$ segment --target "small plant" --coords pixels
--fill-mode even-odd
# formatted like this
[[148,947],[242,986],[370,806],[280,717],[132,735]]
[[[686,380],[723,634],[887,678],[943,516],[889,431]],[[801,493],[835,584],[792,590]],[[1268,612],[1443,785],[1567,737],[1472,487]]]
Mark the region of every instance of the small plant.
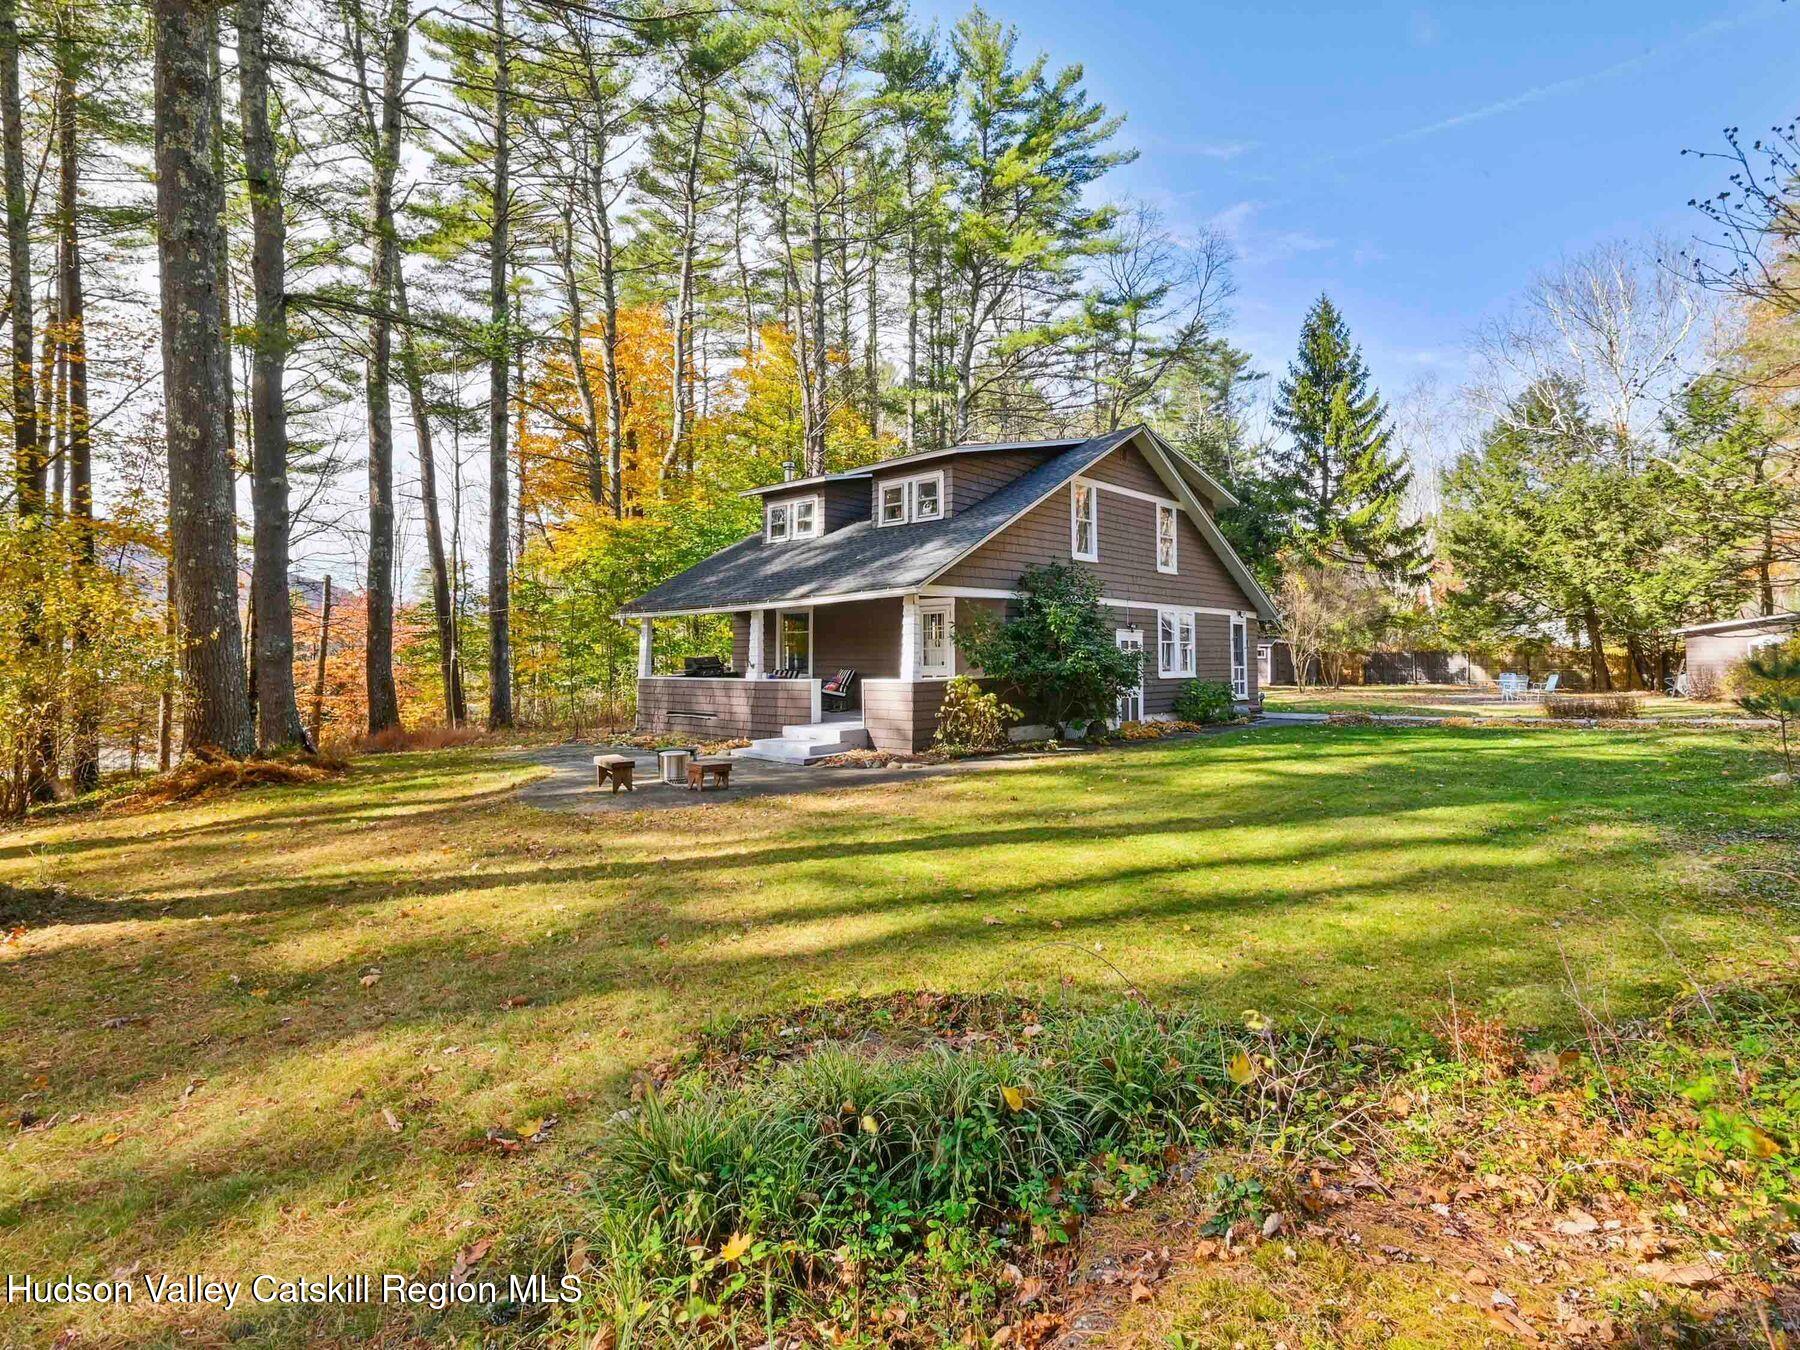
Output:
[[1231,686],[1226,682],[1193,679],[1185,682],[1177,693],[1173,709],[1177,718],[1183,721],[1205,725],[1223,723],[1235,717],[1235,700]]
[[1545,712],[1548,717],[1561,720],[1595,720],[1636,718],[1642,709],[1639,696],[1629,693],[1589,693],[1551,696],[1545,700]]
[[1782,645],[1751,653],[1742,666],[1736,678],[1739,705],[1755,716],[1772,719],[1777,723],[1780,749],[1790,780],[1794,774],[1793,729],[1800,720],[1800,638]]
[[946,684],[935,741],[937,745],[947,750],[963,752],[994,749],[1005,745],[1007,723],[1019,719],[1019,711],[1005,703],[995,694],[984,691],[975,679],[960,675],[951,678]]

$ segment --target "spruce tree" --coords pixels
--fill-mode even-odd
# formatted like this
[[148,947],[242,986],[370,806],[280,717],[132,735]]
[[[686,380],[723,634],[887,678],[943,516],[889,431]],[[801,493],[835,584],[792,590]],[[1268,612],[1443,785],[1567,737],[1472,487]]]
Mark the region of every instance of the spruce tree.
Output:
[[1321,295],[1302,324],[1298,355],[1280,384],[1275,409],[1276,424],[1289,436],[1289,445],[1277,454],[1278,476],[1287,503],[1293,544],[1305,555],[1368,567],[1390,580],[1415,580],[1426,565],[1424,525],[1406,520],[1406,498],[1412,476],[1408,463],[1391,449],[1392,431],[1387,407],[1371,384],[1368,369],[1343,317],[1328,297]]

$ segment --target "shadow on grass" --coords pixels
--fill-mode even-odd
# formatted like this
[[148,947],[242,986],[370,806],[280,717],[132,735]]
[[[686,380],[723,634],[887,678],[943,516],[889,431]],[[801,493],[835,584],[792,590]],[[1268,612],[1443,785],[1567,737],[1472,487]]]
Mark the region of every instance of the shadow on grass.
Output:
[[[217,1240],[405,1181],[421,1214],[456,1212],[458,1178],[500,1164],[463,1154],[493,1101],[526,1098],[578,1138],[616,1108],[631,1070],[707,1020],[852,988],[1050,988],[1066,976],[1094,994],[1117,991],[1104,957],[1147,993],[1240,1009],[1345,1011],[1374,1025],[1429,1021],[1453,972],[1465,997],[1505,1002],[1561,983],[1565,959],[1604,982],[1621,1010],[1666,996],[1680,972],[1624,953],[1635,925],[1670,922],[1701,959],[1770,930],[1774,907],[1677,875],[1724,855],[1800,838],[1780,804],[1721,776],[1749,771],[1723,740],[1470,730],[1310,729],[1250,732],[1084,759],[1080,772],[1035,763],[854,792],[607,817],[546,813],[507,802],[519,764],[468,752],[361,760],[349,782],[233,798],[210,820],[177,809],[91,822],[0,850],[16,867],[0,908],[33,932],[0,966],[0,1033],[24,1052],[0,1068],[0,1090],[38,1117],[84,1113],[159,1132],[156,1151],[57,1146],[57,1128],[22,1137],[37,1168],[0,1196],[0,1239],[45,1251],[113,1257]],[[431,1077],[420,1065],[450,1042],[481,1049],[482,1067]],[[377,1105],[393,1109],[402,1131],[383,1128]],[[447,1238],[415,1239],[435,1257]]]

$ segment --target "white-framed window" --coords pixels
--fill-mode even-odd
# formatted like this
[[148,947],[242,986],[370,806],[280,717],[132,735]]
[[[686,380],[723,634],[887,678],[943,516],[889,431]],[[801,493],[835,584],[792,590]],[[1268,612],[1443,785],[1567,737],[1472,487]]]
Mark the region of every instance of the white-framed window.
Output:
[[903,482],[883,484],[880,488],[877,521],[879,525],[895,525],[905,523],[907,518],[907,498],[906,487]]
[[768,504],[766,511],[765,537],[771,543],[814,538],[822,532],[822,499],[815,496]]
[[1240,698],[1249,698],[1247,646],[1247,621],[1242,615],[1233,615],[1230,621],[1231,679],[1234,696]]
[[1071,484],[1071,555],[1077,561],[1096,561],[1098,557],[1097,530],[1097,490],[1092,483],[1077,479]]
[[912,490],[912,518],[916,521],[938,520],[943,516],[943,476],[942,471],[911,480]]
[[1158,610],[1158,673],[1161,678],[1191,677],[1195,671],[1195,611],[1169,608]]
[[1157,503],[1156,508],[1156,565],[1159,573],[1175,574],[1178,570],[1177,519],[1177,508],[1171,503]]
[[877,490],[876,522],[879,527],[943,519],[944,513],[945,483],[943,470],[880,483]]

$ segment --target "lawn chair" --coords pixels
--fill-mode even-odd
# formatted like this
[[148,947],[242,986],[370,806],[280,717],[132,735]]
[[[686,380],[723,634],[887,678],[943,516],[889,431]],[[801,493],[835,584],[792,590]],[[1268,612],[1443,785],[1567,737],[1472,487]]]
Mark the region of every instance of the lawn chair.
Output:
[[820,690],[823,706],[830,708],[834,700],[839,710],[847,709],[850,705],[851,691],[858,674],[854,668],[846,668],[840,670],[829,680],[822,685]]
[[1517,702],[1526,690],[1527,681],[1518,674],[1504,673],[1497,677],[1501,702]]
[[1546,696],[1554,694],[1558,688],[1560,677],[1560,672],[1550,674],[1545,681],[1536,686],[1536,692]]

